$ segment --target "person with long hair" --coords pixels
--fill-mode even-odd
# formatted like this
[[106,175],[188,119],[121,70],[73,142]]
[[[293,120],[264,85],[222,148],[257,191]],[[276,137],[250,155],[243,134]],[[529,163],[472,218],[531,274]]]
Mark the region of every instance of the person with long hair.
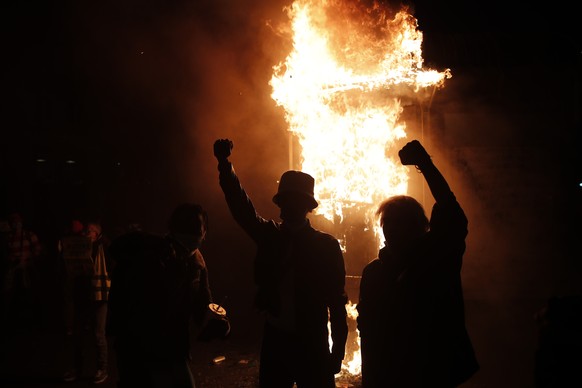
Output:
[[377,210],[386,244],[380,251],[377,258],[366,265],[361,277],[357,322],[361,340],[362,382],[364,388],[404,387],[409,388],[453,388],[469,379],[479,368],[465,324],[465,316],[461,277],[462,260],[466,248],[465,239],[468,233],[468,220],[447,182],[419,141],[413,139],[400,150],[399,155],[402,165],[414,165],[423,175],[436,201],[429,221],[422,206],[413,196],[397,195],[382,202]]

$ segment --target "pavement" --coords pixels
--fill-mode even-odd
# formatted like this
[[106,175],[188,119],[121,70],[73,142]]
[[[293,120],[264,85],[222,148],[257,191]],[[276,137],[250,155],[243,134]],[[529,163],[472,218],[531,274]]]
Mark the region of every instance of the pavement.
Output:
[[[93,386],[105,387],[116,387],[117,371],[115,365],[115,353],[109,350],[109,378],[101,384],[93,384],[92,378],[96,370],[95,356],[96,352],[90,340],[90,332],[86,333],[86,345],[84,353],[84,368],[81,375],[74,382],[63,382],[63,375],[65,371],[61,313],[58,301],[50,297],[50,292],[40,296],[40,300],[33,304],[23,302],[9,311],[2,321],[0,341],[0,384],[1,388],[65,387],[69,388]],[[257,336],[248,332],[244,327],[239,326],[228,338],[206,342],[192,342],[191,368],[198,388],[248,388],[257,386],[259,341]],[[108,337],[110,344],[113,338]]]
[[[115,362],[115,354],[109,346],[109,378],[101,384],[93,384],[92,378],[96,370],[95,356],[96,350],[90,339],[90,332],[86,331],[86,344],[84,352],[84,369],[75,382],[64,382],[63,377],[65,370],[63,339],[62,313],[58,301],[51,292],[45,292],[35,304],[23,303],[12,309],[2,322],[0,333],[0,387],[5,388],[72,388],[92,386],[106,387],[116,387],[117,373]],[[259,316],[242,312],[240,316],[229,316],[231,324],[231,334],[225,339],[206,342],[193,341],[191,345],[192,357],[190,364],[197,388],[258,388],[260,333],[261,324]],[[338,376],[335,386],[345,388],[356,388],[360,386],[358,378]],[[113,338],[108,337],[110,346]]]

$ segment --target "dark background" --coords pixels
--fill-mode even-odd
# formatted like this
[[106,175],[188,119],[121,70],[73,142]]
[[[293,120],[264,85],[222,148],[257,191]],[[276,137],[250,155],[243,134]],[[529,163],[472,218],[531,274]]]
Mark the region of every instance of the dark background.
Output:
[[[269,82],[273,66],[284,59],[290,43],[272,27],[287,18],[281,9],[287,2],[233,1],[123,1],[84,2],[80,1],[14,2],[3,5],[2,41],[4,64],[2,175],[7,184],[2,191],[2,214],[17,208],[25,213],[31,222],[45,212],[58,223],[71,217],[96,218],[111,226],[140,220],[150,228],[160,228],[168,211],[178,200],[196,197],[207,202],[214,196],[214,189],[211,148],[213,139],[230,135],[236,142],[242,160],[270,170],[250,175],[271,183],[267,196],[273,191],[272,179],[277,179],[286,161],[287,134],[282,111],[271,101]],[[496,107],[495,115],[522,115],[527,122],[511,127],[516,142],[563,148],[575,146],[568,140],[578,122],[580,38],[572,10],[519,4],[418,1],[409,3],[424,34],[423,54],[427,68],[452,69],[450,97],[466,103],[466,99]],[[473,123],[467,122],[464,130],[470,138]]]
[[[2,143],[0,157],[0,219],[15,209],[23,213],[28,227],[36,231],[50,252],[68,219],[101,220],[106,234],[113,237],[130,223],[139,223],[151,231],[164,233],[167,214],[181,201],[196,201],[204,205],[210,215],[210,230],[204,250],[217,299],[225,298],[235,324],[240,323],[241,335],[255,338],[251,262],[255,247],[231,219],[219,188],[212,144],[216,138],[228,137],[235,141],[233,163],[261,215],[271,219],[279,215],[271,200],[280,174],[287,168],[288,137],[283,112],[270,98],[271,68],[285,58],[290,43],[272,27],[285,20],[282,1],[186,1],[136,0],[88,2],[72,1],[3,2],[2,9]],[[405,112],[412,135],[423,136],[469,215],[471,232],[463,271],[469,325],[483,369],[467,387],[531,387],[537,326],[532,316],[550,296],[580,293],[580,218],[581,214],[580,89],[581,36],[575,10],[563,4],[439,1],[410,2],[424,37],[423,54],[427,68],[450,68],[453,76],[428,104],[407,106]],[[350,285],[352,299],[357,297],[357,283]],[[422,186],[413,176],[412,185]]]

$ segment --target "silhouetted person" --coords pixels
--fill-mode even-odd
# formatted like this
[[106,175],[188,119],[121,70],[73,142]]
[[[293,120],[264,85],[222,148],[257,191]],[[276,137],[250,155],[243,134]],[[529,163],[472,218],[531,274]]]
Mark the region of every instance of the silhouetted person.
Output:
[[377,211],[385,239],[385,245],[380,251],[378,257],[364,268],[361,280],[357,322],[361,338],[362,380],[364,388],[404,387],[425,388],[455,387],[467,380],[479,369],[470,339],[466,331],[464,305],[460,272],[465,249],[468,221],[448,184],[421,144],[415,140],[406,144],[399,152],[402,165],[414,165],[423,174],[435,200],[429,222],[421,204],[410,196],[400,195],[389,198],[380,205]]
[[[256,307],[265,313],[265,320],[260,359],[259,383],[261,387],[292,387],[295,382],[299,388],[305,387],[324,388],[335,386],[334,375],[341,370],[348,330],[346,314],[345,271],[343,256],[337,239],[312,227],[306,215],[319,205],[313,196],[314,179],[309,175],[299,171],[287,171],[282,176],[273,202],[279,206],[281,222],[262,218],[256,211],[253,204],[242,187],[228,158],[232,149],[232,142],[227,139],[219,139],[214,144],[214,154],[218,161],[220,184],[233,217],[258,246],[254,266],[255,282],[257,286]],[[328,320],[331,325],[332,351],[328,339]]]
[[[93,377],[93,383],[100,384],[108,379],[108,346],[106,334],[107,304],[110,282],[106,254],[107,248],[103,238],[101,225],[96,222],[89,222],[86,226],[78,220],[72,220],[68,229],[57,244],[61,260],[63,292],[63,302],[65,321],[65,357],[66,369],[63,379],[67,382],[75,381],[82,375],[86,359],[90,350],[96,349],[96,371]],[[88,346],[87,337],[90,337],[92,346]]]
[[[109,250],[114,262],[110,295],[110,328],[114,341],[120,388],[147,387],[165,388],[195,388],[195,382],[189,367],[191,337],[190,339],[191,322],[201,326],[205,320],[212,300],[206,264],[200,250],[201,245],[206,236],[208,219],[206,213],[200,205],[187,203],[179,206],[173,211],[168,223],[169,233],[164,236],[159,236],[140,231],[133,231],[113,239]],[[224,325],[214,331],[215,336],[225,336],[229,329],[227,320]]]
[[535,388],[582,387],[582,295],[568,295],[563,297],[554,296],[549,299],[547,303],[535,316],[536,320],[539,325],[538,345],[535,356]]
[[23,309],[28,310],[35,307],[36,298],[35,291],[35,261],[41,254],[42,247],[36,233],[25,228],[23,217],[19,212],[14,212],[9,215],[8,220],[10,230],[7,235],[5,245],[6,259],[4,275],[2,287],[4,304],[3,319],[9,319],[13,313],[22,313]]
[[92,307],[91,325],[93,329],[94,336],[97,353],[97,370],[92,381],[97,384],[104,382],[109,377],[108,368],[108,343],[106,333],[106,328],[108,308],[108,298],[110,289],[109,262],[107,257],[108,243],[102,232],[101,224],[97,222],[88,222],[85,231],[85,235],[91,239],[92,247],[92,251],[91,255],[93,262],[92,293],[91,295]]

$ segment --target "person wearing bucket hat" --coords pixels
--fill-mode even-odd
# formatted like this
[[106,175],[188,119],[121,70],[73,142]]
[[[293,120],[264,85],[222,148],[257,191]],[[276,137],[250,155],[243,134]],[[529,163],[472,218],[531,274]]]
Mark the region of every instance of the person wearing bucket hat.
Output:
[[[259,215],[239,180],[229,159],[234,144],[228,139],[217,139],[214,144],[214,154],[218,162],[219,182],[232,215],[235,220],[257,245],[257,252],[254,262],[254,280],[257,287],[255,305],[265,316],[261,348],[259,374],[259,386],[263,388],[274,387],[306,387],[335,388],[334,375],[341,371],[348,331],[346,310],[347,296],[345,289],[345,268],[343,256],[338,240],[331,235],[313,228],[307,216],[318,204],[314,196],[314,178],[301,171],[290,170],[282,174],[273,202],[280,208],[280,221],[265,219]],[[330,352],[329,336],[333,340]],[[331,333],[327,330],[330,323]]]
[[288,196],[295,197],[296,201],[304,203],[310,211],[314,209],[318,206],[318,204],[314,197],[314,179],[310,175],[299,171],[291,170],[285,172],[281,177],[279,184],[278,191],[273,198],[273,202],[279,206],[280,204],[281,198]]

